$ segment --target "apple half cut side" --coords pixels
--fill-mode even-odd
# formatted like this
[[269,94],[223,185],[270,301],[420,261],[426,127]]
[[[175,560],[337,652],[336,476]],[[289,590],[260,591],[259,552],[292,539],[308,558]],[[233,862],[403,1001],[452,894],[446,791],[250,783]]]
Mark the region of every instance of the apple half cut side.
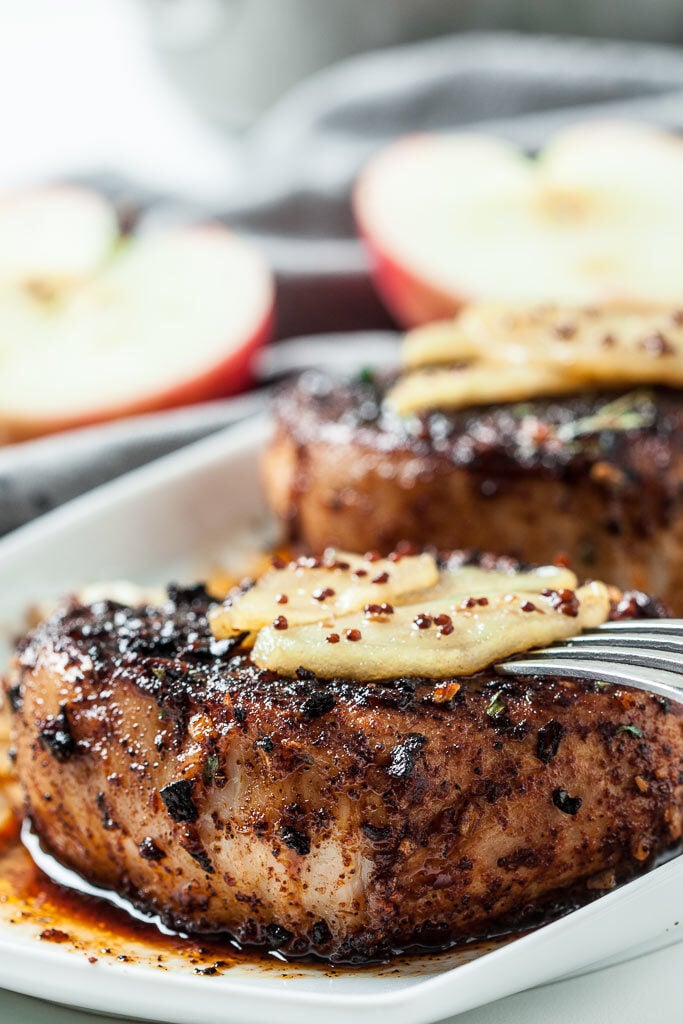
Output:
[[529,158],[513,146],[495,138],[475,134],[415,135],[395,142],[372,159],[355,184],[353,203],[357,224],[369,251],[376,286],[395,318],[408,327],[453,315],[470,302],[499,302],[513,305],[559,303],[593,306],[616,302],[683,305],[683,264],[679,252],[683,229],[683,140],[667,132],[637,124],[590,122],[576,125],[555,136],[538,157]]
[[55,285],[77,281],[96,271],[109,256],[119,237],[118,219],[113,205],[99,194],[83,187],[66,185],[31,189],[0,196],[0,289],[37,282]]
[[[2,203],[0,207],[0,436],[7,440],[19,440],[124,416],[207,400],[233,393],[249,383],[254,353],[272,334],[274,287],[269,269],[251,245],[218,224],[179,227],[120,238],[117,227],[106,232],[101,221],[100,249],[93,242],[97,226],[85,209],[92,197],[83,191],[83,209],[71,209],[69,218],[58,218],[49,204],[42,212],[44,228],[57,231],[59,237],[43,242],[43,253],[32,252],[26,240],[20,275],[5,250]],[[35,206],[23,219],[23,233],[15,226],[15,235],[20,239],[40,230],[40,218],[34,219]]]

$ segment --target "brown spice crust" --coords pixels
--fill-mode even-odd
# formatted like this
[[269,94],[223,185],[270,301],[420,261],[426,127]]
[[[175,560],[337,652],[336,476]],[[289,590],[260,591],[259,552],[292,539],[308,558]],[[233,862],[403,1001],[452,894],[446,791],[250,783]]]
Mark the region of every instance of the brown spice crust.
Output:
[[401,538],[446,548],[463,546],[510,554],[539,564],[565,554],[579,576],[600,577],[625,589],[637,588],[656,594],[677,613],[683,614],[683,393],[653,388],[646,400],[644,423],[631,429],[603,429],[567,441],[561,428],[592,416],[616,395],[590,394],[448,413],[436,412],[403,420],[382,411],[381,400],[392,378],[375,373],[349,382],[312,371],[279,393],[274,408],[276,431],[264,460],[264,484],[269,503],[292,538],[317,551],[330,544],[353,549],[372,547],[389,552]]
[[[47,848],[90,880],[122,893],[175,928],[195,932],[228,931],[241,940],[351,962],[419,944],[439,946],[527,921],[561,901],[589,898],[600,891],[600,877],[627,878],[680,838],[681,828],[683,729],[681,710],[645,693],[562,680],[504,680],[489,671],[456,682],[445,701],[431,680],[391,679],[365,684],[343,679],[321,680],[303,669],[294,680],[256,669],[243,651],[212,640],[206,624],[207,596],[202,589],[176,590],[165,609],[127,608],[110,603],[62,609],[23,641],[12,685],[17,766],[33,822]],[[58,717],[68,742],[58,758],[40,739],[46,718]],[[618,614],[657,612],[641,596],[627,599]]]

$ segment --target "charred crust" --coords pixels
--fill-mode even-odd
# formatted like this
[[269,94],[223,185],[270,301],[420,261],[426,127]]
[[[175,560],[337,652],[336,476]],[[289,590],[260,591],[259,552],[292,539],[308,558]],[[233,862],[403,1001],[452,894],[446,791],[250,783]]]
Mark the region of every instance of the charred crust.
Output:
[[77,749],[75,741],[72,735],[71,728],[67,712],[66,705],[62,705],[58,714],[54,716],[49,716],[39,723],[38,736],[40,744],[60,763],[65,763],[73,756]]
[[403,741],[393,747],[390,752],[389,763],[387,770],[387,774],[396,779],[408,779],[412,776],[416,764],[422,750],[428,742],[427,736],[417,733],[411,733]]
[[368,822],[361,822],[361,829],[365,836],[374,844],[380,844],[384,843],[392,837],[392,830],[390,826],[376,826]]
[[179,840],[179,844],[202,869],[206,874],[210,875],[214,874],[215,869],[207,852],[202,842],[197,829],[192,823],[184,831]]
[[264,927],[263,932],[265,943],[270,949],[276,950],[281,948],[291,941],[292,937],[292,933],[284,927],[276,923],[272,923]]
[[310,840],[308,836],[297,829],[287,825],[282,825],[279,830],[279,834],[284,844],[298,854],[304,856],[310,854]]
[[583,802],[580,797],[571,797],[565,789],[557,788],[553,792],[552,797],[552,801],[556,808],[567,815],[575,816],[580,808]]
[[327,924],[323,919],[315,923],[311,929],[310,935],[312,946],[317,949],[322,949],[330,944],[332,940],[332,934]]
[[198,811],[193,799],[193,782],[188,779],[182,779],[170,783],[160,789],[159,794],[169,815],[173,821],[179,823],[196,821],[198,817]]
[[96,805],[100,813],[100,818],[102,826],[106,831],[120,830],[120,826],[111,816],[106,800],[105,793],[101,791],[96,795]]
[[616,621],[632,619],[645,619],[666,617],[671,614],[663,604],[648,594],[635,590],[624,592],[619,601],[612,603],[610,618]]
[[212,599],[203,582],[199,582],[192,585],[182,585],[172,581],[167,587],[167,593],[169,600],[174,604],[176,608],[188,608],[203,611],[211,601]]
[[536,751],[536,756],[543,764],[549,764],[557,754],[561,741],[566,733],[566,727],[556,720],[551,720],[538,729]]
[[22,703],[22,698],[21,685],[17,684],[7,690],[7,697],[11,711],[16,713],[21,709]]
[[301,705],[301,713],[302,717],[310,721],[314,720],[321,717],[331,711],[334,707],[336,702],[334,697],[331,693],[323,691],[317,691],[306,698]]
[[165,859],[166,854],[157,844],[152,837],[146,836],[138,845],[138,851],[141,857],[146,860],[152,862],[157,862]]
[[518,871],[520,867],[531,868],[537,868],[541,863],[541,857],[537,849],[529,848],[519,848],[511,854],[498,859],[497,865],[507,872],[511,872]]

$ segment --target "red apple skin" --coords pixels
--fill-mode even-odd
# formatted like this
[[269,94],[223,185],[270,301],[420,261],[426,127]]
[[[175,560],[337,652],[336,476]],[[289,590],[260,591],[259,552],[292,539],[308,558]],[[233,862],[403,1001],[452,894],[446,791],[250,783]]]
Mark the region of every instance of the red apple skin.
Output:
[[380,247],[364,228],[356,211],[359,229],[370,257],[374,285],[388,309],[400,326],[407,328],[417,327],[437,320],[453,317],[471,300],[438,289],[401,264]]
[[[397,323],[407,329],[456,315],[471,298],[451,293],[438,288],[398,261],[379,243],[371,226],[371,216],[366,211],[369,205],[370,179],[376,172],[377,162],[383,160],[384,152],[380,152],[361,173],[353,190],[352,206],[356,224],[369,256],[373,281],[377,291]],[[431,136],[421,133],[408,136],[398,142],[393,146],[420,146],[429,143]]]
[[140,398],[133,402],[92,412],[71,418],[49,419],[0,419],[0,442],[9,443],[30,440],[45,435],[92,425],[126,417],[159,411],[229,396],[243,390],[252,383],[254,358],[259,349],[271,340],[274,327],[274,299],[271,295],[270,303],[260,322],[251,335],[238,349],[234,350],[222,361],[201,374],[158,393]]

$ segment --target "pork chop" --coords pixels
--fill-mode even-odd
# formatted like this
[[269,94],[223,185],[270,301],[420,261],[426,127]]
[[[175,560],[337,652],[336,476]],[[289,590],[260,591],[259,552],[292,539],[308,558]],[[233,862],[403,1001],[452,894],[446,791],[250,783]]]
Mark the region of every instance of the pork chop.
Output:
[[[201,587],[172,591],[164,607],[131,607],[111,602],[64,606],[24,638],[7,685],[14,716],[16,768],[25,790],[27,812],[46,850],[91,882],[116,891],[176,929],[195,933],[226,932],[242,941],[354,963],[417,945],[435,947],[529,922],[561,902],[587,899],[652,864],[656,855],[679,840],[681,832],[683,729],[681,710],[654,696],[623,687],[565,680],[501,679],[491,670],[463,679],[450,691],[420,678],[395,678],[362,683],[349,679],[322,680],[303,668],[291,679],[256,667],[237,641],[215,641],[207,625],[208,594]],[[635,594],[622,602],[618,614],[656,614],[655,606]]]
[[276,429],[263,463],[264,488],[270,504],[291,538],[318,552],[328,545],[352,549],[389,551],[402,539],[444,548],[469,547],[544,563],[565,555],[579,577],[599,577],[624,589],[637,588],[657,595],[678,614],[683,614],[683,393],[656,387],[633,395],[633,410],[616,419],[603,412],[626,397],[612,393],[596,393],[447,412],[437,411],[401,418],[384,409],[383,400],[394,379],[368,371],[349,381],[310,371],[279,393],[274,406]]

